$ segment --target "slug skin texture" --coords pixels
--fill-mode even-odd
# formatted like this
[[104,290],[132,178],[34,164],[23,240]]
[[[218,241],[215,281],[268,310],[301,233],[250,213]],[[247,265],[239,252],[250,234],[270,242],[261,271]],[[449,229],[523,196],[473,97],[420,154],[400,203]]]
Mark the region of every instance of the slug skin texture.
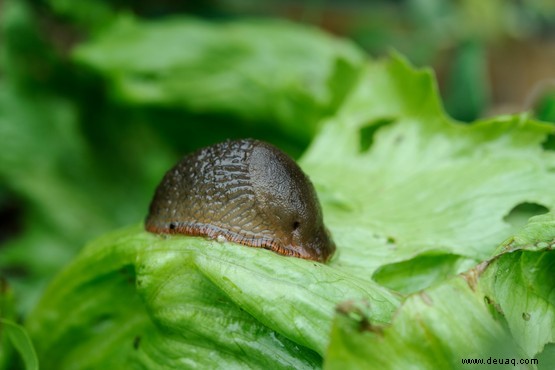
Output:
[[146,230],[153,233],[193,235],[231,241],[248,246],[268,249],[280,254],[323,262],[329,261],[335,250],[335,245],[323,223],[322,211],[313,185],[294,160],[274,146],[258,140],[244,139],[223,142],[199,150],[183,158],[180,162],[167,172],[156,190],[146,221]]

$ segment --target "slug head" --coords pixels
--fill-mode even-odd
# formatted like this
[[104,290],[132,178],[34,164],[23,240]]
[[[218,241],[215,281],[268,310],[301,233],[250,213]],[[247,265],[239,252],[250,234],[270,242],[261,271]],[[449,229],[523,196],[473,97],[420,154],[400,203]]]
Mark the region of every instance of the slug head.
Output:
[[270,221],[281,243],[282,253],[323,262],[327,261],[333,254],[336,247],[323,223],[321,208],[312,183],[295,162],[285,154],[269,144],[258,142],[250,156],[249,167],[249,172],[259,211]]

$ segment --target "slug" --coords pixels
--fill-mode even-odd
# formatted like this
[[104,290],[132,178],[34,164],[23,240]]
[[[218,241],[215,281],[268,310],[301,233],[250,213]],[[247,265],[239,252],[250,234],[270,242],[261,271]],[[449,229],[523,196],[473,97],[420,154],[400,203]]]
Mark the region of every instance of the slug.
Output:
[[226,240],[252,247],[265,248],[284,255],[325,262],[332,256],[335,250],[335,245],[323,223],[322,211],[312,183],[293,160],[277,148],[267,143],[251,139],[222,142],[199,150],[185,157],[167,172],[155,192],[145,224],[146,230],[155,233],[203,236],[221,241]]

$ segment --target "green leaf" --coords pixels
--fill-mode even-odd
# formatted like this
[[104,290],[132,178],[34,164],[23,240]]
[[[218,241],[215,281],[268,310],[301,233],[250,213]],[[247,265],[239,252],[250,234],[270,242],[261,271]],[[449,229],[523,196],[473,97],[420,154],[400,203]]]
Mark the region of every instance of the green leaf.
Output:
[[[503,220],[518,204],[537,203],[540,209],[555,209],[555,179],[555,152],[543,150],[541,144],[553,130],[552,126],[530,120],[524,115],[501,117],[468,125],[461,125],[447,118],[441,108],[430,71],[414,71],[403,59],[395,58],[369,64],[352,94],[348,97],[336,116],[329,120],[300,162],[318,190],[323,204],[325,218],[339,247],[338,266],[349,271],[358,270],[360,274],[373,274],[380,266],[412,259],[423,253],[452,254],[479,261],[490,257],[499,243],[517,230],[518,226]],[[372,145],[367,149],[368,138],[361,140],[367,134],[373,134]],[[367,128],[379,125],[375,132]]]
[[473,290],[462,277],[454,277],[444,283],[409,297],[396,314],[393,323],[386,327],[380,327],[369,318],[349,307],[340,312],[334,324],[331,336],[331,342],[326,358],[325,369],[438,369],[463,368],[462,359],[472,358],[505,357],[514,357],[517,349],[498,322],[493,319],[480,291]]
[[464,258],[451,254],[431,254],[423,254],[409,260],[382,266],[373,274],[373,279],[380,284],[396,291],[407,294],[418,291],[432,285],[436,282],[443,281],[456,274],[466,271],[475,265],[475,260]]
[[39,368],[37,356],[32,343],[25,329],[21,326],[9,320],[0,318],[0,338],[4,333],[18,352],[19,352],[27,370],[38,370]]
[[[314,183],[339,252],[328,265],[276,255],[268,251],[190,237],[165,237],[148,234],[137,227],[114,233],[92,243],[52,284],[26,322],[45,368],[121,367],[123,363],[149,368],[189,366],[212,367],[224,361],[231,367],[298,368],[319,367],[327,347],[331,369],[346,360],[354,365],[375,359],[375,364],[387,366],[432,366],[435,357],[443,367],[456,366],[463,356],[522,354],[531,356],[552,340],[546,327],[535,340],[529,332],[521,339],[510,338],[528,330],[512,322],[521,309],[530,314],[530,320],[536,328],[536,308],[549,313],[541,324],[551,323],[550,285],[543,282],[547,270],[532,276],[530,285],[542,292],[541,299],[530,299],[530,306],[518,306],[505,317],[496,308],[519,297],[506,293],[513,284],[522,295],[528,280],[515,279],[497,284],[479,274],[500,267],[494,277],[515,269],[519,254],[497,256],[496,248],[504,239],[510,251],[515,249],[511,239],[535,246],[538,254],[552,233],[550,221],[528,224],[529,231],[517,235],[519,220],[538,210],[555,209],[555,154],[541,146],[554,127],[527,119],[526,115],[501,117],[463,126],[444,116],[431,73],[414,70],[399,57],[367,64],[334,116],[323,122],[323,128],[300,163]],[[425,289],[408,297],[394,317],[403,297],[372,280],[407,293]],[[549,268],[551,264],[530,260],[522,271]],[[335,306],[341,304],[348,317],[339,319],[331,330]],[[149,39],[160,26],[166,36],[166,26],[155,25],[135,37]],[[471,264],[488,259],[462,278],[454,275]],[[127,76],[127,59],[119,56],[123,75]],[[362,313],[348,309],[350,305],[366,307]],[[175,21],[176,32],[184,24]],[[535,204],[531,209],[520,204]]]
[[322,117],[333,113],[354,82],[363,60],[363,54],[350,44],[323,34],[316,30],[285,22],[273,21],[251,21],[212,23],[190,18],[177,18],[154,22],[139,21],[129,17],[122,18],[116,24],[94,40],[79,47],[75,54],[76,60],[99,71],[110,81],[115,92],[121,99],[138,104],[153,104],[167,106],[181,106],[195,112],[218,112],[239,117],[248,121],[260,121],[269,124],[279,123],[284,130],[297,136],[311,137]]
[[490,300],[500,311],[506,319],[512,335],[528,356],[532,357],[541,352],[546,344],[555,342],[555,284],[551,273],[555,270],[555,252],[551,251],[538,252],[524,251],[519,251],[501,256],[486,270],[481,279]]
[[539,364],[538,369],[543,370],[547,370],[551,369],[553,363],[555,363],[555,345],[554,343],[550,343],[550,344],[546,346],[543,352],[539,355],[537,357]]
[[[540,146],[554,130],[550,126],[529,120],[526,116],[501,117],[464,126],[451,121],[443,114],[430,76],[425,72],[415,73],[402,59],[370,65],[355,92],[348,98],[336,117],[331,120],[303,159],[302,165],[310,174],[322,197],[327,221],[340,248],[337,266],[349,271],[372,272],[377,280],[402,291],[411,292],[425,287],[437,280],[442,268],[428,269],[421,263],[433,255],[438,255],[451,266],[444,277],[457,272],[455,257],[448,257],[449,253],[478,261],[497,254],[495,246],[519,229],[518,223],[505,221],[505,217],[518,218],[520,213],[529,215],[529,208],[520,204],[537,204],[537,212],[555,208],[554,180],[555,155]],[[520,261],[517,253],[494,259],[481,283],[486,285],[491,309],[485,310],[485,292],[462,287],[458,277],[425,290],[420,295],[435,297],[430,308],[426,309],[425,299],[416,294],[407,299],[391,324],[383,329],[383,335],[376,333],[355,335],[353,323],[339,322],[335,328],[327,358],[330,369],[348,361],[365,368],[388,366],[392,368],[436,368],[435,358],[450,368],[467,356],[479,357],[499,352],[489,345],[500,340],[523,357],[536,355],[545,343],[553,342],[552,304],[548,293],[554,289],[540,277],[552,268],[550,260],[536,254],[530,261]],[[551,219],[533,218],[524,233],[515,234],[497,250],[513,250],[519,245],[533,245],[536,249],[549,247],[554,231]],[[525,272],[534,271],[538,274],[494,284],[487,279],[521,269]],[[497,311],[497,297],[511,310],[506,318]],[[474,343],[462,343],[463,339],[482,331],[487,332]],[[373,135],[369,148],[361,147],[362,136],[369,133]],[[508,322],[512,340],[494,318]],[[542,319],[522,314],[537,309],[543,310]],[[541,299],[531,297],[530,289],[541,290]],[[533,322],[522,325],[523,317]],[[375,132],[366,128],[378,125]]]
[[50,286],[36,310],[30,315],[27,325],[36,343],[43,367],[59,369],[109,365],[116,368],[132,363],[149,368],[155,365],[171,368],[191,364],[203,367],[214,367],[224,362],[231,367],[284,368],[308,368],[319,367],[327,342],[335,305],[347,298],[368,300],[374,304],[373,319],[383,323],[388,322],[399,301],[398,297],[376,284],[318,263],[294,258],[285,258],[269,251],[191,237],[165,237],[149,234],[136,227],[106,236],[90,245]]
[[489,103],[489,83],[487,73],[487,50],[484,42],[476,39],[470,39],[461,43],[454,52],[454,59],[448,75],[448,80],[446,84],[445,103],[447,111],[455,118],[465,121],[471,121],[482,115]]
[[3,190],[7,190],[14,203],[25,205],[25,210],[17,221],[20,231],[3,243],[0,253],[0,269],[9,269],[15,266],[25,274],[21,277],[15,276],[11,282],[21,298],[18,311],[27,311],[35,304],[41,289],[46,284],[45,277],[51,278],[63,264],[69,262],[81,244],[92,237],[112,228],[118,211],[114,211],[113,203],[104,205],[102,199],[108,200],[111,196],[104,193],[97,181],[98,177],[92,176],[93,168],[76,121],[75,107],[66,100],[43,94],[27,94],[7,83],[0,84],[0,170]]
[[97,31],[103,28],[113,20],[116,12],[110,7],[110,3],[105,1],[83,0],[77,3],[70,0],[49,0],[47,1],[53,12],[57,13],[59,15],[70,19],[77,23],[78,26],[88,31]]
[[522,349],[531,357],[541,352],[546,344],[555,342],[555,281],[552,274],[555,269],[555,252],[553,248],[555,244],[555,212],[545,215],[533,217],[527,225],[517,234],[504,243],[499,250],[505,251],[493,260],[480,278],[480,282],[492,303],[503,315],[513,336]]
[[496,249],[496,254],[500,254],[504,252],[510,252],[523,249],[532,251],[536,250],[540,251],[549,248],[553,248],[553,242],[555,239],[555,221],[554,212],[552,212],[547,214],[530,218],[527,224],[517,233],[506,240]]
[[340,310],[335,322],[326,359],[326,368],[333,369],[348,366],[354,368],[382,369],[415,368],[421,369],[446,368],[466,368],[463,359],[507,359],[511,361],[530,360],[540,354],[539,359],[550,356],[551,350],[542,355],[545,345],[555,342],[555,283],[551,275],[555,267],[555,212],[532,218],[526,226],[509,240],[513,248],[479,265],[459,277],[455,277],[410,296],[397,312],[391,325],[379,326],[356,307]]

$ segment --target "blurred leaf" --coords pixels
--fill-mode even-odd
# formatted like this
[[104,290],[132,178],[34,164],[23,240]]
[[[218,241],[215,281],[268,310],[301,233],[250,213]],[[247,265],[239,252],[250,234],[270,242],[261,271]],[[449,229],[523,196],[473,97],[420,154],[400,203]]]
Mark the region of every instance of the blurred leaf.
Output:
[[26,91],[35,93],[56,91],[63,84],[58,77],[67,75],[67,66],[61,66],[61,60],[52,44],[51,35],[51,27],[47,27],[45,19],[38,14],[30,2],[23,0],[6,0],[1,4],[0,19],[0,36],[2,40],[0,44],[0,84],[6,83],[22,92]]
[[76,125],[74,108],[66,101],[42,95],[28,95],[20,93],[8,85],[0,85],[0,175],[5,181],[6,186],[21,197],[27,205],[24,224],[25,232],[17,238],[10,240],[3,250],[2,267],[13,263],[27,267],[32,275],[47,271],[51,274],[70,258],[78,244],[109,228],[112,224],[104,216],[98,201],[88,197],[85,182],[91,171],[90,162]]
[[16,324],[11,321],[0,318],[0,338],[4,333],[19,353],[24,361],[25,369],[30,370],[37,370],[39,369],[37,356],[32,343],[25,329],[19,325]]
[[[0,320],[11,320],[15,317],[14,313],[15,307],[12,293],[8,286],[7,281],[0,275]],[[12,361],[13,353],[10,339],[7,336],[6,332],[2,330],[0,325],[0,369],[8,369],[8,367]]]
[[48,0],[47,2],[55,13],[70,19],[79,26],[88,31],[94,32],[106,27],[114,19],[116,15],[112,2],[100,0],[81,0],[77,2],[69,0]]
[[316,30],[278,21],[251,21],[211,23],[191,18],[177,18],[154,22],[139,21],[126,16],[96,39],[79,47],[75,54],[76,60],[101,72],[111,83],[115,93],[123,100],[139,104],[153,104],[165,106],[181,106],[195,112],[218,112],[233,115],[252,122],[260,121],[281,125],[285,131],[301,137],[312,137],[321,118],[333,113],[353,84],[363,60],[362,52],[347,42],[335,39]]
[[[537,118],[544,121],[555,122],[555,87],[551,86],[550,85],[550,89],[537,99],[537,102],[533,102],[535,103],[534,111]],[[551,80],[551,85],[555,84]]]
[[458,48],[455,53],[453,64],[449,73],[445,96],[445,103],[447,112],[456,119],[468,122],[479,118],[489,103],[489,85],[487,73],[487,61],[485,45],[475,39],[461,44]]
[[546,345],[543,352],[539,355],[537,357],[539,363],[538,368],[540,370],[547,370],[551,369],[553,363],[555,363],[555,343],[551,343],[547,345]]
[[[97,207],[92,199],[84,197],[80,189],[72,188],[70,180],[74,177],[83,177],[90,170],[85,146],[77,126],[74,107],[66,101],[42,95],[28,95],[19,93],[8,85],[0,85],[0,143],[3,149],[0,153],[0,174],[5,177],[9,185],[37,205],[45,208],[38,211],[47,215],[51,224],[77,234],[87,233],[105,221],[95,218],[98,214]],[[68,223],[71,227],[63,227],[63,225]],[[61,206],[64,212],[58,212]],[[88,203],[85,207],[82,203]]]

